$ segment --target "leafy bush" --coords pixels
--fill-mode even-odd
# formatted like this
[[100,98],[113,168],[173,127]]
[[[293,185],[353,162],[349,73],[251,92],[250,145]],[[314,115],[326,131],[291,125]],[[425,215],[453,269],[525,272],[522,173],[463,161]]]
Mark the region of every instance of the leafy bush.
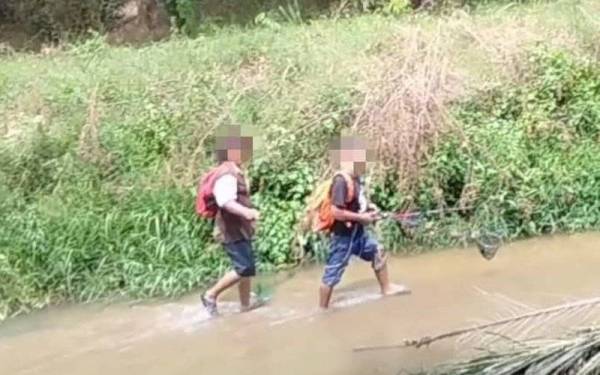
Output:
[[513,236],[533,235],[563,230],[571,230],[594,227],[600,224],[599,199],[600,174],[598,169],[600,162],[598,130],[600,103],[600,67],[591,61],[579,61],[562,53],[539,52],[532,56],[533,68],[522,85],[498,88],[461,106],[457,112],[468,143],[460,147],[460,138],[451,138],[439,148],[430,162],[431,177],[443,190],[446,202],[455,203],[460,197],[460,192],[467,183],[478,191],[478,202],[493,212]]

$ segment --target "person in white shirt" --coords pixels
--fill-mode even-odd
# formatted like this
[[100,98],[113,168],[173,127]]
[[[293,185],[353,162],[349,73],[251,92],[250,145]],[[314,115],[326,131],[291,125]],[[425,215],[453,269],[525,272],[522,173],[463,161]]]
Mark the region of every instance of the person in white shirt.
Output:
[[203,294],[201,298],[204,306],[211,315],[217,314],[217,301],[222,292],[237,284],[239,289],[239,294],[242,311],[246,311],[258,306],[260,301],[251,304],[251,278],[256,275],[255,259],[252,246],[255,224],[259,217],[259,212],[253,208],[250,198],[249,188],[241,167],[244,162],[250,160],[252,153],[252,137],[228,136],[217,139],[217,158],[220,164],[217,168],[218,176],[213,186],[213,195],[218,207],[215,223],[219,233],[218,237],[232,262],[233,270],[227,273],[214,285]]

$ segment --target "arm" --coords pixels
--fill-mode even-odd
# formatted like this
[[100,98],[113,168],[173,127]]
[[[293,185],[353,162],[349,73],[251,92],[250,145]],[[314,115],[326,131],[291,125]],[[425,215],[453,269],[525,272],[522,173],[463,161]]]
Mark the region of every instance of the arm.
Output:
[[339,176],[336,176],[333,182],[332,191],[332,207],[331,212],[335,220],[345,222],[359,222],[363,224],[369,224],[376,220],[376,216],[371,212],[366,212],[358,213],[345,209],[345,202],[347,195],[347,188],[346,183],[343,177]]
[[333,216],[335,220],[340,221],[360,221],[362,215],[361,213],[357,213],[338,207],[334,205],[331,210]]
[[332,214],[334,218],[338,221],[350,221],[359,222],[365,224],[369,224],[373,222],[376,218],[375,212],[356,213],[333,205],[332,208]]
[[237,201],[237,179],[232,175],[224,175],[217,180],[213,190],[217,205],[228,212],[250,221],[258,220],[259,216],[258,211],[252,208],[244,206]]
[[259,219],[259,214],[257,210],[244,206],[239,203],[235,200],[230,200],[221,207],[231,213],[235,215],[240,216],[249,221],[254,221]]

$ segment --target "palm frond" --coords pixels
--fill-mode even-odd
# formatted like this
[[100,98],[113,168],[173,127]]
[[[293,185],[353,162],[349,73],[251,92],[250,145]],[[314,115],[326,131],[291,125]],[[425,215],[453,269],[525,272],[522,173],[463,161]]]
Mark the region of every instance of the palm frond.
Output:
[[589,328],[585,330],[578,330],[561,339],[551,340],[542,340],[522,342],[520,346],[514,346],[502,352],[486,354],[464,362],[443,366],[435,370],[430,374],[449,375],[559,375],[600,375],[600,328]]
[[[506,332],[516,332],[519,337],[541,327],[546,327],[552,324],[577,317],[588,316],[600,306],[600,297],[597,298],[586,299],[528,312],[523,314],[469,327],[446,332],[432,337],[428,336],[415,340],[406,340],[402,343],[390,345],[370,346],[356,347],[353,351],[362,351],[392,349],[407,347],[418,347],[427,346],[434,342],[450,338],[460,337],[464,337],[463,342],[468,342],[478,338],[483,338],[486,332],[492,329],[500,329],[499,333],[508,336],[512,336]],[[579,323],[583,322],[579,318]]]

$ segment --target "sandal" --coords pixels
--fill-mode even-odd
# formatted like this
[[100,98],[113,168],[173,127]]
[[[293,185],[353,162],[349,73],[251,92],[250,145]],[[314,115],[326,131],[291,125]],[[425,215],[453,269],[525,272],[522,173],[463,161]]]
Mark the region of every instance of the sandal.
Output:
[[211,317],[218,315],[216,299],[207,297],[205,292],[203,295],[202,293],[201,300],[203,305]]

